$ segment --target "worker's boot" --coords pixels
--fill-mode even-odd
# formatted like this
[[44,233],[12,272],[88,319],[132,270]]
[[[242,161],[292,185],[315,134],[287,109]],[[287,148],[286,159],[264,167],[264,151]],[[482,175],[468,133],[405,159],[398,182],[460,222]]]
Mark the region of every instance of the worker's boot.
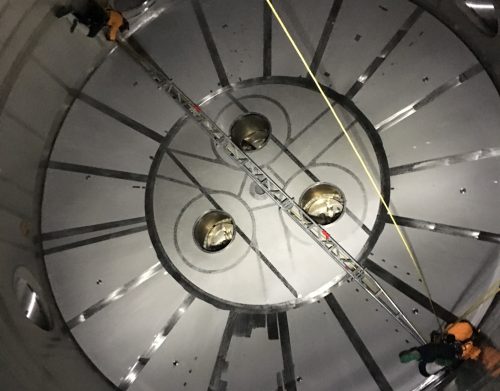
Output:
[[413,361],[419,360],[421,357],[420,353],[415,349],[412,349],[401,352],[399,355],[399,358],[401,363],[407,363]]

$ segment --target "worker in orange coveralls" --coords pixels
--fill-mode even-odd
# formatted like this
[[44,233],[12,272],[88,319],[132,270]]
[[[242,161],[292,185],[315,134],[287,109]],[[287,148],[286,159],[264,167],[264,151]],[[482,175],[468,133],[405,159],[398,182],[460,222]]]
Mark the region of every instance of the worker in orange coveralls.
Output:
[[443,333],[433,331],[431,334],[431,341],[430,343],[399,353],[400,361],[404,363],[416,360],[419,362],[419,370],[422,375],[427,377],[431,375],[427,371],[426,364],[434,362],[446,368],[455,368],[462,362],[466,360],[478,360],[481,354],[481,349],[477,346],[478,330],[469,322],[465,320],[460,320],[447,326]]
[[95,37],[105,26],[107,29],[105,36],[110,41],[116,41],[118,33],[129,29],[128,22],[119,11],[110,8],[104,9],[96,0],[87,0],[84,2],[73,2],[73,5],[56,7],[55,12],[55,17],[60,18],[71,13],[75,18],[71,27],[70,31],[74,32],[79,22],[89,28],[87,37]]

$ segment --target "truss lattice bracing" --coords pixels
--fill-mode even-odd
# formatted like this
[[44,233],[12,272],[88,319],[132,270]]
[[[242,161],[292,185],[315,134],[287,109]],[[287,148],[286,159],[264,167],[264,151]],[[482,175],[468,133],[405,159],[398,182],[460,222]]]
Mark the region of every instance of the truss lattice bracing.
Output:
[[150,75],[157,85],[159,89],[164,91],[194,120],[204,129],[217,146],[241,168],[276,204],[282,210],[299,226],[345,271],[347,275],[372,297],[404,328],[420,343],[426,342],[415,327],[370,273],[365,270],[331,235],[307,215],[294,200],[279,186],[244,152],[233,142],[213,120],[204,113],[202,109],[185,94],[147,55],[136,48],[137,44],[133,46],[129,43],[121,41],[121,47]]

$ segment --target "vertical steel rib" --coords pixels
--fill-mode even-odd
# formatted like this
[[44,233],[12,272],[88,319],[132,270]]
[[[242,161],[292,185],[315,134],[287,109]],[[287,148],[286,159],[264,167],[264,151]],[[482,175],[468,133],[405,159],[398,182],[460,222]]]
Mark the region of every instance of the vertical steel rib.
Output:
[[199,0],[191,0],[192,5],[201,30],[207,47],[219,79],[221,86],[224,87],[229,85],[229,81],[219,53],[204,13],[201,5]]
[[423,12],[422,8],[417,8],[407,19],[393,37],[389,41],[376,58],[372,62],[363,73],[363,74],[359,76],[357,80],[346,93],[346,97],[352,99],[361,89],[364,85],[379,68],[390,54],[397,46],[405,36],[413,25],[418,21]]
[[381,391],[391,391],[393,390],[380,368],[354,327],[338,302],[331,293],[324,298],[353,346]]
[[311,71],[316,74],[322,59],[331,35],[335,23],[341,7],[343,0],[333,0],[332,6],[329,14],[325,24],[323,30],[310,66]]
[[415,327],[383,289],[377,281],[336,241],[318,224],[275,182],[244,152],[224,133],[220,127],[163,72],[158,72],[156,66],[150,63],[125,42],[121,41],[121,46],[155,80],[159,88],[169,95],[187,114],[205,130],[214,143],[246,173],[277,205],[285,213],[307,234],[363,289],[368,293],[419,342],[425,343],[425,339],[421,336]]
[[223,381],[221,380],[222,374],[227,368],[228,364],[226,360],[227,355],[229,350],[231,340],[234,333],[235,324],[236,324],[237,315],[233,310],[229,314],[227,322],[223,333],[222,338],[214,367],[212,373],[210,381],[208,388],[208,391],[220,391],[228,385]]
[[128,390],[135,381],[140,373],[149,362],[153,356],[164,343],[168,335],[192,303],[194,300],[194,296],[188,295],[170,318],[164,328],[160,332],[156,334],[151,345],[142,353],[126,375],[122,378],[118,388],[120,391]]
[[294,365],[289,332],[288,321],[286,312],[281,312],[277,314],[278,322],[279,336],[282,353],[283,365],[284,366],[283,373],[283,377],[284,387],[286,391],[297,391]]
[[271,76],[272,72],[272,14],[269,8],[266,4],[264,0],[262,0],[263,6],[263,43],[263,77],[267,77]]

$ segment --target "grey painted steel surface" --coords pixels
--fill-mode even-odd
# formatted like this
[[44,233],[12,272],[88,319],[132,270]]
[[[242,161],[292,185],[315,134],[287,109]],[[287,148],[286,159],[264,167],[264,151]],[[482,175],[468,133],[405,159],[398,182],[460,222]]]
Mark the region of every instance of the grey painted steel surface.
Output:
[[[40,234],[130,220],[143,215],[142,184],[113,178],[50,170],[45,187],[53,201],[46,204],[42,231],[38,223],[42,209],[38,202],[45,176],[44,167],[56,134],[60,134],[52,154],[54,161],[146,175],[158,143],[141,135],[137,129],[150,129],[161,136],[183,115],[118,52],[108,58],[89,81],[83,96],[77,93],[109,49],[103,42],[90,40],[78,33],[69,36],[67,20],[56,21],[48,11],[52,1],[0,1],[0,88],[2,144],[0,158],[0,248],[2,271],[0,319],[0,385],[8,390],[56,390],[79,389],[108,390],[113,388],[86,359],[85,354],[116,383],[172,314],[165,298],[182,297],[184,291],[160,272],[73,329],[85,353],[74,342],[64,323],[139,277],[156,262],[145,235],[137,234],[84,246],[49,256],[47,264],[63,318],[53,299],[41,257]],[[409,168],[425,161],[434,167],[392,177],[392,196],[398,212],[416,227],[406,229],[428,276],[437,303],[458,314],[478,295],[498,263],[497,244],[455,236],[447,228],[497,233],[498,158],[470,159],[468,153],[498,149],[498,95],[489,78],[499,85],[498,37],[483,36],[452,1],[417,0],[453,29],[474,53],[486,70],[447,92],[388,130],[382,136],[391,167]],[[426,25],[416,23],[362,89],[358,102],[374,122],[381,121],[465,71],[469,65],[461,61],[470,57],[453,34],[436,27],[425,12]],[[277,27],[265,17],[261,1],[250,1],[226,8],[223,1],[200,2],[229,81],[280,74],[296,77],[303,70],[293,62]],[[375,389],[376,385],[330,312],[317,303],[288,312],[291,343],[299,389],[328,390],[333,381],[342,389]],[[343,0],[317,72],[323,83],[347,91],[414,10],[410,2],[384,1],[385,12],[374,2]],[[173,389],[205,389],[209,383],[227,315],[196,301],[170,334],[171,339],[153,357],[135,383],[136,390],[163,388],[168,380]],[[149,26],[143,24],[139,33],[156,59],[199,98],[219,89],[217,77],[192,11],[183,13],[176,4]],[[349,283],[336,290],[339,302],[394,390],[411,389],[422,381],[411,366],[403,367],[394,362],[398,350],[406,348],[404,332],[396,332]],[[267,340],[266,329],[254,329],[252,338],[236,338],[229,351],[228,389],[251,390],[253,383],[276,389],[276,374],[283,369],[273,365],[280,360],[279,342]],[[38,282],[56,326],[49,334],[36,329],[19,311],[10,280],[19,265],[28,269]],[[332,1],[320,1],[316,14],[294,2],[281,2],[288,21],[312,60],[332,9]],[[373,249],[372,261],[418,292],[422,290],[388,226]],[[328,124],[309,106],[296,105],[291,120],[298,143],[293,151],[302,159],[305,154],[299,132],[309,124],[313,132],[306,131],[311,144],[325,141],[319,133]],[[433,326],[424,308],[384,284],[408,313],[419,306],[419,315],[409,315],[426,332]],[[119,227],[47,241],[57,246],[119,231]],[[188,180],[172,168],[168,182],[189,190]],[[269,215],[269,205],[248,196],[251,207]],[[440,40],[419,45],[419,33],[432,37],[440,33]],[[342,154],[342,148],[332,147],[322,162]],[[200,336],[200,318],[215,326]],[[386,115],[377,120],[379,103],[387,103]],[[442,230],[421,231],[422,223],[438,225]],[[342,349],[349,363],[330,358]],[[331,366],[318,364],[313,358],[327,358]],[[250,185],[241,181],[241,192],[245,197]],[[456,59],[457,69],[446,63],[448,57]],[[166,318],[153,320],[160,307]],[[273,170],[287,180],[287,170]],[[414,63],[414,67],[403,66],[405,57]],[[181,30],[175,20],[186,20]],[[195,69],[205,69],[201,79]],[[262,379],[255,379],[256,372],[263,373]],[[141,315],[133,309],[143,306]],[[422,191],[422,182],[431,186]]]
[[[420,343],[426,343],[424,339],[393,300],[387,294],[373,277],[329,234],[317,223],[270,177],[242,150],[219,128],[217,124],[174,83],[157,65],[142,54],[143,49],[136,50],[136,47],[121,42],[122,47],[139,63],[158,85],[159,89],[163,90],[185,110],[187,114],[203,128],[213,140],[217,147],[221,147],[224,151],[277,205],[282,210],[318,244],[338,264],[342,267],[345,272],[365,290]],[[162,246],[157,250],[163,263],[168,262],[165,266],[176,279],[185,286],[189,286],[188,281],[182,279],[181,275],[166,255]],[[286,281],[272,265],[266,263],[293,294],[297,296]],[[216,301],[208,295],[195,288],[196,294],[202,294],[204,299],[217,305]],[[161,242],[153,225],[152,235],[154,245],[158,246]],[[151,206],[147,203],[152,201],[152,197],[147,197],[146,209],[154,222]],[[175,157],[171,153],[169,157],[175,161]],[[241,231],[236,231],[243,236]],[[285,383],[290,382],[287,378]],[[262,253],[260,257],[264,259]]]

